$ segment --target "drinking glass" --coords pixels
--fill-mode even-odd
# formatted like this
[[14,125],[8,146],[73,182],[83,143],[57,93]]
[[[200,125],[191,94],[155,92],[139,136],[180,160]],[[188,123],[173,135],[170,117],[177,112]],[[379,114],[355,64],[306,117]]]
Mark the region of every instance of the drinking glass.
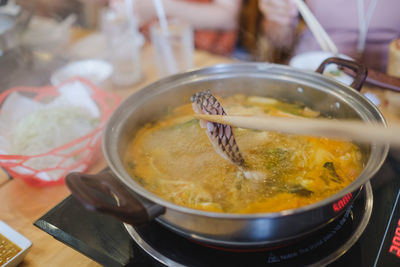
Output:
[[136,25],[132,25],[124,12],[116,8],[112,9],[107,9],[103,10],[101,19],[102,25],[102,30],[106,37],[108,52],[108,58],[113,67],[112,81],[115,85],[126,86],[134,84],[140,81],[142,77],[140,54],[140,47],[141,49],[140,40],[141,36],[138,32]]
[[153,23],[150,27],[150,38],[152,43],[155,56],[155,61],[159,77],[162,77],[185,71],[193,67],[193,55],[194,51],[193,30],[189,24],[181,22],[177,20],[169,20],[167,25],[164,27],[158,23]]

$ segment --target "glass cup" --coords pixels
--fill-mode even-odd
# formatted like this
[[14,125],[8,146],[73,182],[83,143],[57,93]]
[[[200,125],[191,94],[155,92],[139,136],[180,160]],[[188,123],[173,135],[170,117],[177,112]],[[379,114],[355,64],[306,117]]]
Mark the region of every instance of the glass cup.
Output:
[[193,67],[194,42],[193,37],[193,30],[191,26],[185,23],[174,20],[169,20],[167,27],[163,27],[158,23],[153,23],[150,27],[150,38],[152,43],[155,56],[155,61],[159,77],[162,77],[185,71]]
[[142,77],[140,51],[141,45],[140,43],[142,36],[138,33],[137,26],[132,24],[126,16],[125,12],[115,8],[113,9],[105,9],[102,13],[101,24],[102,30],[106,37],[108,52],[108,58],[113,67],[112,81],[115,85],[128,86],[136,83],[140,81]]

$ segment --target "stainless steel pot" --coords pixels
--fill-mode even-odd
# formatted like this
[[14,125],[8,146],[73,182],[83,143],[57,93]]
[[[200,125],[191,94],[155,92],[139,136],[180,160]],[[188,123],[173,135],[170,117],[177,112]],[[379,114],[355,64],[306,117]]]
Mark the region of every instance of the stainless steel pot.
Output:
[[[370,123],[386,124],[384,118],[375,106],[356,90],[320,74],[327,64],[334,63],[352,69],[358,73],[352,86],[359,90],[366,76],[367,72],[365,68],[353,62],[335,58],[331,58],[322,63],[316,73],[299,70],[286,66],[262,63],[245,63],[220,65],[168,77],[147,86],[127,98],[110,117],[104,131],[103,140],[103,152],[110,168],[97,175],[87,175],[80,173],[71,173],[66,178],[66,182],[73,195],[89,209],[107,213],[133,225],[140,225],[154,219],[173,231],[186,237],[197,241],[218,246],[241,247],[254,247],[272,245],[302,236],[321,227],[342,213],[356,196],[363,186],[380,168],[388,153],[388,145],[370,144],[360,144],[364,156],[365,168],[356,180],[343,190],[332,196],[314,204],[295,209],[272,213],[242,214],[230,214],[200,211],[180,206],[167,201],[148,191],[130,177],[123,165],[121,159],[126,149],[128,141],[143,124],[164,114],[168,107],[188,103],[190,96],[197,91],[208,89],[218,95],[225,96],[240,93],[272,97],[291,102],[301,102],[327,116],[346,119],[358,119]],[[119,204],[109,203],[98,196],[98,191],[117,197]]]

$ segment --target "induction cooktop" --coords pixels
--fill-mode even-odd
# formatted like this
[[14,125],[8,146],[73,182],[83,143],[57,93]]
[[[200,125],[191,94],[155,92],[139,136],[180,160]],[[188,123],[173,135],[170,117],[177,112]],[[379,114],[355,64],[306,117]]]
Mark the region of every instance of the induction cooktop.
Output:
[[113,218],[99,213],[88,211],[76,200],[72,196],[68,197],[36,221],[34,225],[53,236],[53,237],[99,263],[106,266],[326,266],[400,266],[400,161],[390,154],[380,170],[363,189],[352,205],[339,217],[321,229],[299,240],[276,247],[259,248],[255,250],[229,250],[196,243],[174,233],[155,221],[140,227],[134,227],[124,224]]

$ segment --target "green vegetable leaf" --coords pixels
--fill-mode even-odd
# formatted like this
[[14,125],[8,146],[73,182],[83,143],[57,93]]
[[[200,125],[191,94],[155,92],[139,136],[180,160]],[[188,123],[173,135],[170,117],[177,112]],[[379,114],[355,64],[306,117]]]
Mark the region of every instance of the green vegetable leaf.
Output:
[[323,166],[327,171],[328,173],[328,177],[334,182],[338,183],[342,183],[343,181],[343,179],[338,175],[334,166],[333,162],[325,162]]
[[296,184],[296,185],[289,186],[288,191],[290,193],[294,193],[298,194],[302,196],[309,197],[313,192],[307,189],[301,185],[300,184]]
[[330,74],[333,76],[339,76],[343,73],[342,72],[341,70],[331,70],[333,71],[329,71],[329,75]]

